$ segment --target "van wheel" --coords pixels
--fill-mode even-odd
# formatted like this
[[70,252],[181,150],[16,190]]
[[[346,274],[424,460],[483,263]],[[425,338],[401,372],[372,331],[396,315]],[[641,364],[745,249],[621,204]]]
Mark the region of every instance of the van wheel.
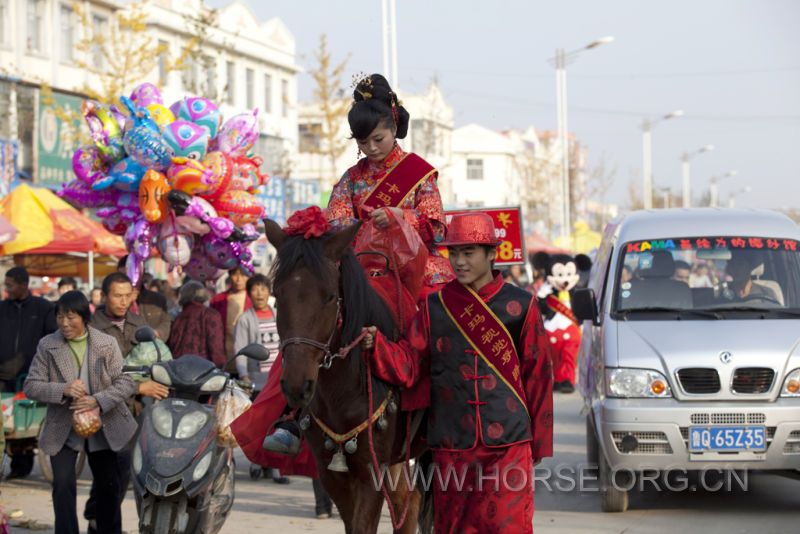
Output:
[[603,453],[598,450],[598,458],[599,476],[601,499],[601,505],[603,512],[610,513],[617,513],[624,512],[628,509],[629,503],[629,492],[615,486],[613,473]]
[[586,417],[586,452],[587,462],[591,469],[596,469],[598,464],[599,450],[599,445],[596,431],[595,431],[593,419],[591,412]]

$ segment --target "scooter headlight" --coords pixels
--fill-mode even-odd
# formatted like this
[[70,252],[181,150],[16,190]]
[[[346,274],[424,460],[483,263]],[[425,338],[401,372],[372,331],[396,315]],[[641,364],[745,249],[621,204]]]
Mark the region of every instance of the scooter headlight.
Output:
[[627,398],[665,398],[672,397],[670,388],[664,375],[654,370],[625,368],[606,369],[606,393],[608,397]]
[[195,435],[206,423],[208,419],[208,415],[202,411],[194,411],[183,416],[179,422],[175,436],[178,439],[188,439]]
[[158,403],[153,409],[152,414],[152,419],[153,425],[157,433],[166,438],[172,438],[172,433],[173,421],[172,414]]
[[217,375],[207,380],[201,387],[201,391],[208,392],[213,392],[220,391],[224,388],[227,381],[227,377],[221,375]]
[[170,376],[166,368],[162,365],[154,364],[151,368],[151,376],[153,380],[163,385],[168,386],[172,385]]
[[135,474],[140,474],[143,465],[142,456],[142,452],[141,447],[139,443],[137,443],[134,449],[132,460],[132,464]]
[[198,481],[205,475],[209,468],[211,463],[213,453],[209,452],[199,461],[194,470],[193,475],[193,481]]
[[783,397],[800,397],[800,367],[790,372],[786,377],[784,381],[780,396]]

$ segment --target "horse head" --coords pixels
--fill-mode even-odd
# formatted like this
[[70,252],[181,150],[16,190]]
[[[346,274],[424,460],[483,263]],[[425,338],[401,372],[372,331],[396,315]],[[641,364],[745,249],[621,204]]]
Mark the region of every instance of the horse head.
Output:
[[340,262],[347,253],[361,223],[356,224],[337,232],[329,232],[318,238],[304,239],[303,235],[291,236],[283,231],[278,224],[270,220],[265,220],[265,227],[268,240],[278,251],[277,261],[273,268],[273,294],[276,300],[278,333],[282,342],[283,365],[281,387],[285,397],[292,408],[306,407],[313,397],[321,368],[339,348],[342,336],[343,302]]

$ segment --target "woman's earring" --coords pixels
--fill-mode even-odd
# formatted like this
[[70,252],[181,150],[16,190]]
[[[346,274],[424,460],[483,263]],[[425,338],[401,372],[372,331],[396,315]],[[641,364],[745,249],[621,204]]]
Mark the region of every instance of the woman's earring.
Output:
[[397,148],[398,146],[398,142],[396,138],[395,137],[393,144],[393,148]]
[[360,147],[357,150],[357,160],[360,160],[362,156],[362,153]]

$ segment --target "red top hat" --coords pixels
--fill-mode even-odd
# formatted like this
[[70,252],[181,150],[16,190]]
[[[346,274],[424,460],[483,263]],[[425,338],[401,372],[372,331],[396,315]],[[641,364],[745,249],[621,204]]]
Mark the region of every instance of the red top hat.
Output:
[[495,234],[495,227],[492,219],[488,214],[480,212],[460,214],[454,215],[448,227],[446,239],[438,244],[442,246],[485,245],[496,247],[500,243]]

